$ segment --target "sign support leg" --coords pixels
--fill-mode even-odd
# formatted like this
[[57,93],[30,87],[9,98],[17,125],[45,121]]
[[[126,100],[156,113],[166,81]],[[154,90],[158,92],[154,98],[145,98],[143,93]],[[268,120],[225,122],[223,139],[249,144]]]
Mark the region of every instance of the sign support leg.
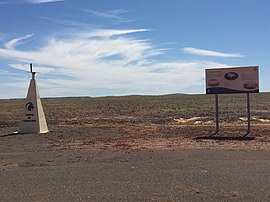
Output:
[[218,94],[215,94],[215,104],[216,114],[215,112],[216,118],[216,122],[215,120],[216,124],[216,130],[214,134],[212,135],[210,136],[212,136],[218,133],[219,131],[219,111],[218,98]]
[[248,121],[247,125],[248,123],[247,128],[247,134],[245,136],[249,135],[250,133],[250,96],[248,92],[247,94],[247,123]]

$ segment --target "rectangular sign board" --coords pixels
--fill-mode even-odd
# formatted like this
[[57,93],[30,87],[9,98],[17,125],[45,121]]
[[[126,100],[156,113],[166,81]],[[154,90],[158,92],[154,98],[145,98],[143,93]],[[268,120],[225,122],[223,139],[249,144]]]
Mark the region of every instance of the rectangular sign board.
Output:
[[251,66],[249,67],[243,67],[223,68],[207,69],[205,70],[206,78],[206,94],[219,94],[242,93],[258,93],[259,91],[259,70],[258,66]]

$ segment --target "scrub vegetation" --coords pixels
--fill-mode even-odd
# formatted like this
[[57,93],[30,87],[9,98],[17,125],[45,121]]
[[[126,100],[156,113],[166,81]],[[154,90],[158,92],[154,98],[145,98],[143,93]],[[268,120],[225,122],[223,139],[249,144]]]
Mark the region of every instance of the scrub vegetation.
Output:
[[[117,124],[122,125],[135,125],[140,124],[149,125],[154,124],[179,125],[213,125],[215,118],[215,95],[199,95],[171,94],[173,95],[149,96],[141,96],[137,95],[127,96],[115,96],[95,98],[86,97],[76,98],[50,98],[42,99],[44,111],[47,119],[48,125],[113,125]],[[246,94],[231,94],[227,95],[219,95],[219,99],[220,119],[222,124],[243,124],[246,120]],[[1,127],[15,127],[19,125],[22,110],[24,106],[24,100],[0,100],[0,121]],[[251,119],[254,124],[266,124],[270,122],[270,93],[250,94],[251,102]]]

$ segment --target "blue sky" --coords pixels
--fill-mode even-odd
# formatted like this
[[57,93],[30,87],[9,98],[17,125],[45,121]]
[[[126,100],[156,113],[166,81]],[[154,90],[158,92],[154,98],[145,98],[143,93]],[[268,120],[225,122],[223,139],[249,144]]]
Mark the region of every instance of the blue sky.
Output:
[[260,92],[269,91],[270,87],[269,71],[270,39],[270,1],[264,0],[135,0],[0,0],[0,85],[0,98],[16,98],[25,97],[31,75],[27,72],[29,68],[29,63],[33,63],[34,70],[38,72],[37,77],[41,97],[76,96],[96,96],[142,94],[197,93],[205,94],[204,68],[249,66],[260,65]]

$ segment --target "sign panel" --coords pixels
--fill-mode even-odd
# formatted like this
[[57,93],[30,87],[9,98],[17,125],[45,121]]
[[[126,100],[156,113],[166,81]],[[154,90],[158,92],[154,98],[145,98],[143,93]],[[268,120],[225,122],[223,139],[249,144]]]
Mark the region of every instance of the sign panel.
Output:
[[206,78],[206,94],[219,94],[242,93],[258,93],[259,91],[259,70],[258,66],[252,66],[250,67],[245,67],[223,68],[207,69],[205,70]]

